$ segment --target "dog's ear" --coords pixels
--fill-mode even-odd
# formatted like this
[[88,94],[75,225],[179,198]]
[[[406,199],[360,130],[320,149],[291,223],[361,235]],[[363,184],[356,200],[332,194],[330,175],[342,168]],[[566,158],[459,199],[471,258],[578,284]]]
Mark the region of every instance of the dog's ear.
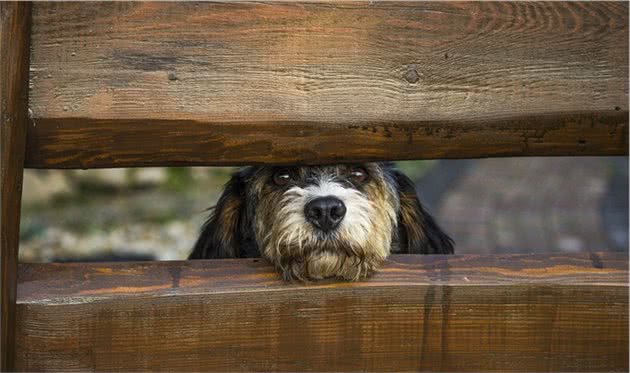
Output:
[[231,178],[225,185],[224,190],[212,212],[208,219],[203,226],[199,237],[188,259],[196,259],[235,258],[242,256],[240,251],[241,237],[240,230],[247,225],[243,221],[246,217],[245,195],[246,191],[245,178],[242,172],[238,172],[233,174]]
[[454,251],[454,242],[437,224],[434,220],[423,208],[416,194],[414,183],[408,177],[398,170],[394,170],[393,174],[398,187],[400,203],[400,210],[398,216],[399,238],[402,253],[415,254],[452,254]]

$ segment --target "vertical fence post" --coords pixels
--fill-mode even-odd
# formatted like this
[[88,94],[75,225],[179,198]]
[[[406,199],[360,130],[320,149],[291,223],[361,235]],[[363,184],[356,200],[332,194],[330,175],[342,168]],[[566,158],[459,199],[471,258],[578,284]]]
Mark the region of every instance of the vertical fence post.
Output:
[[14,369],[15,346],[15,321],[20,213],[25,149],[26,129],[28,118],[28,88],[30,44],[31,4],[27,2],[1,2],[0,7],[0,96],[1,100],[0,119],[1,214],[0,223],[1,277],[1,312],[0,371],[10,371]]

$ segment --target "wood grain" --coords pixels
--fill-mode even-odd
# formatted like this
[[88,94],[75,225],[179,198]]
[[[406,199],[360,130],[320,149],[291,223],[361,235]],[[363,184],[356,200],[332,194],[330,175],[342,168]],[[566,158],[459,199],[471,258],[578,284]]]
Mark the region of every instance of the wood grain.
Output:
[[319,163],[392,159],[476,157],[524,155],[597,155],[628,154],[628,4],[624,2],[479,2],[174,3],[99,3],[91,5],[41,2],[34,5],[31,93],[32,122],[28,134],[27,167],[72,168],[179,165],[229,165],[259,163]]
[[305,285],[282,282],[268,264],[256,259],[175,262],[75,264],[21,264],[18,294],[18,342],[17,369],[31,371],[127,371],[150,370],[179,371],[365,371],[628,371],[628,256],[604,253],[554,256],[534,255],[477,256],[393,256],[380,273],[363,283],[319,282]]
[[31,7],[30,3],[0,2],[0,178],[1,182],[0,229],[0,287],[1,291],[0,356],[0,371],[4,372],[12,370],[14,366],[15,342],[15,311],[18,257],[20,213],[28,108],[29,41],[31,16]]

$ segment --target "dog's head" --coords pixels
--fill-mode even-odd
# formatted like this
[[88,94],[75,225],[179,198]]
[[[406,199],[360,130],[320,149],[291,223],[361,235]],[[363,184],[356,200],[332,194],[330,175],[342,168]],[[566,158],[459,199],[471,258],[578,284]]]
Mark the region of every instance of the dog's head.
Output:
[[312,280],[333,277],[355,281],[372,273],[391,252],[416,253],[453,253],[452,241],[423,209],[416,196],[414,185],[407,177],[387,163],[367,163],[356,165],[314,166],[296,167],[247,167],[234,174],[226,186],[192,253],[190,258],[215,258],[256,256],[261,255],[273,263],[286,279]]

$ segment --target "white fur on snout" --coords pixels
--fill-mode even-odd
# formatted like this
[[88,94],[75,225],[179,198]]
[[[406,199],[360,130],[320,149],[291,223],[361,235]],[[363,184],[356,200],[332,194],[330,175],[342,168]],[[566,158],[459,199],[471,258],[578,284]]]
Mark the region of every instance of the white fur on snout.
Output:
[[[308,278],[321,278],[336,276],[347,279],[357,279],[368,274],[389,254],[392,231],[396,224],[394,208],[388,204],[387,199],[381,198],[371,201],[366,194],[354,188],[345,186],[337,181],[331,176],[325,176],[320,179],[318,184],[303,187],[294,186],[284,193],[275,212],[272,226],[267,228],[268,232],[262,239],[263,254],[287,275]],[[346,214],[337,229],[325,234],[308,222],[305,215],[305,206],[314,199],[329,196],[342,200],[346,208]]]
[[[285,192],[284,205],[280,213],[285,217],[283,225],[289,230],[297,230],[315,241],[316,230],[306,219],[304,215],[305,206],[314,199],[324,197],[335,197],[342,201],[346,208],[346,213],[338,228],[330,235],[342,243],[346,242],[358,246],[364,246],[368,239],[371,224],[370,217],[373,212],[373,204],[359,191],[352,188],[347,188],[335,181],[328,179],[323,179],[316,185],[311,185],[304,188],[294,187]],[[286,237],[299,238],[299,234],[288,233]]]
[[342,201],[346,208],[346,214],[335,232],[341,240],[350,241],[354,241],[358,246],[363,246],[368,239],[371,224],[370,217],[373,211],[373,205],[363,193],[353,188],[349,188],[345,187],[339,183],[329,179],[322,179],[318,185],[313,185],[306,188],[308,193],[306,203],[317,198],[330,196],[337,198]]

